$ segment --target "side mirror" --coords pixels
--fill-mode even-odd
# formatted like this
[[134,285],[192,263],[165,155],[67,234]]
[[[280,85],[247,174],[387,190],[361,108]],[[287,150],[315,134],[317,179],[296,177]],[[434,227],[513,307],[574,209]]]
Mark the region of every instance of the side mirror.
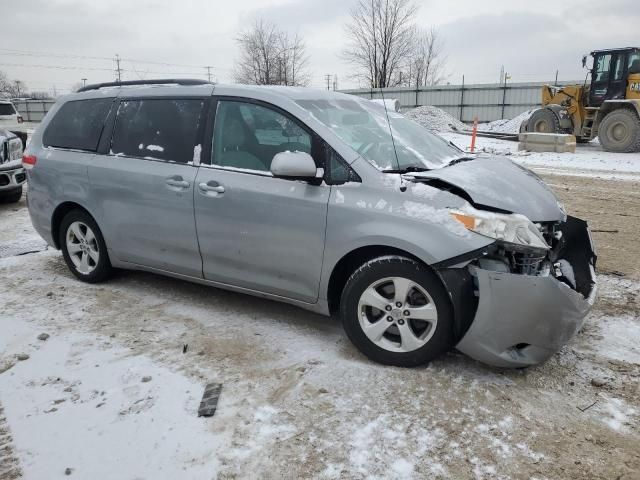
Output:
[[275,155],[271,163],[270,172],[276,177],[307,179],[317,178],[318,169],[312,157],[308,153],[296,151],[296,152],[285,151]]

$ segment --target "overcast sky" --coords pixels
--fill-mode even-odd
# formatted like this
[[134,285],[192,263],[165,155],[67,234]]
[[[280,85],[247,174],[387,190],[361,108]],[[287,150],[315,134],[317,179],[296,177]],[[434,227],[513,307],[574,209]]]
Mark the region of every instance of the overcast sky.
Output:
[[[325,74],[338,75],[339,88],[358,87],[357,82],[351,79],[352,69],[340,56],[345,44],[344,26],[355,0],[105,0],[101,1],[53,0],[0,0],[3,22],[0,45],[0,67],[10,78],[24,80],[32,90],[49,90],[55,85],[58,91],[67,91],[83,77],[90,83],[113,80],[114,56],[118,53],[122,58],[185,65],[180,67],[123,60],[124,79],[152,78],[173,76],[206,78],[205,66],[210,64],[215,79],[222,82],[232,81],[233,62],[238,55],[235,39],[239,32],[258,17],[277,23],[283,30],[301,34],[306,40],[313,87],[323,87]],[[458,84],[464,73],[467,83],[498,82],[502,64],[512,76],[512,81],[552,80],[558,68],[562,80],[582,79],[585,74],[580,65],[581,55],[597,48],[622,47],[640,43],[638,0],[535,0],[483,0],[425,0],[416,2],[420,6],[416,24],[425,27],[435,26],[443,38],[447,57],[448,82]],[[82,56],[101,57],[97,59],[78,58]],[[50,54],[38,56],[24,52]]]

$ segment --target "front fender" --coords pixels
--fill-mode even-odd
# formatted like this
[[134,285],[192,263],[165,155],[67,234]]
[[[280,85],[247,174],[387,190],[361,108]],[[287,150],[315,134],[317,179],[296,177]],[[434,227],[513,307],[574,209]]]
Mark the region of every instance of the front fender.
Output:
[[397,193],[359,185],[333,187],[328,206],[325,251],[320,289],[320,298],[326,298],[329,279],[334,268],[343,257],[358,248],[374,246],[390,247],[404,251],[430,265],[438,263],[490,245],[493,240],[468,231],[460,224],[453,219],[441,202],[448,194],[444,193],[440,199],[436,193],[432,198],[421,200],[406,193]]

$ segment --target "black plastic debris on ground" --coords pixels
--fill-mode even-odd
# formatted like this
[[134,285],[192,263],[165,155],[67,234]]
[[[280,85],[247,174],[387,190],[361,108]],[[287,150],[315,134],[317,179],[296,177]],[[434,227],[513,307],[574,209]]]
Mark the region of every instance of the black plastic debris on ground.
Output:
[[214,383],[210,383],[206,385],[202,400],[198,409],[198,416],[210,417],[214,415],[222,388],[222,384]]

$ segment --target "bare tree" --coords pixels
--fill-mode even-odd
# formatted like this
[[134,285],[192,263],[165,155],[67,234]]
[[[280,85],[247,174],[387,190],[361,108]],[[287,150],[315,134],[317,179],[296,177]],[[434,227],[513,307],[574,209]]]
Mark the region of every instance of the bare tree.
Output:
[[356,76],[362,78],[373,88],[382,88],[397,85],[403,81],[400,72],[413,50],[415,43],[415,28],[413,22],[417,7],[411,0],[359,0],[351,12],[351,20],[345,28],[350,43],[343,53],[344,58],[354,65],[357,69]]
[[275,85],[304,86],[309,83],[309,74],[307,70],[308,59],[304,40],[297,34],[292,36],[278,29],[276,25],[259,20],[248,30],[241,33],[236,40],[241,50],[241,56],[235,67],[234,76],[236,81],[240,83],[263,85]]
[[0,97],[18,98],[27,94],[27,90],[25,85],[23,81],[17,80],[10,80],[4,72],[0,72]]
[[416,87],[437,85],[445,80],[446,76],[444,70],[446,58],[443,52],[444,44],[438,33],[433,27],[428,30],[417,30],[414,40],[413,50],[407,62],[407,71],[403,75],[406,85]]

